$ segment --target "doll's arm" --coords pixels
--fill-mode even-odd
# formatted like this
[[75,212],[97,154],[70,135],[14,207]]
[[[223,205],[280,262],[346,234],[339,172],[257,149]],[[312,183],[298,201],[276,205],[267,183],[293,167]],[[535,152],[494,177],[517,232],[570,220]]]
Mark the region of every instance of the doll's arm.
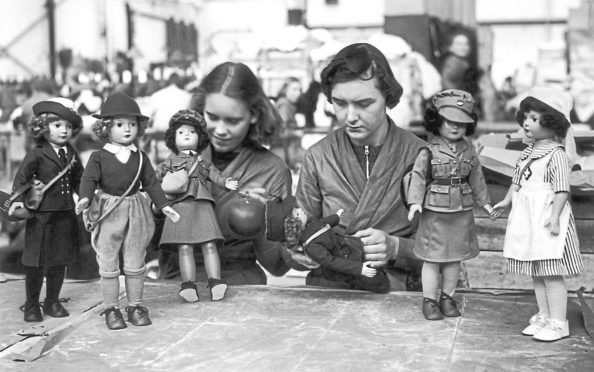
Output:
[[[36,155],[37,151],[33,150],[28,153],[23,160],[16,174],[13,183],[13,192],[19,189],[26,184],[32,180],[37,171],[38,163],[37,157]],[[25,193],[24,193],[15,200],[15,202],[20,202],[24,201]]]
[[520,186],[512,183],[509,188],[507,193],[503,200],[493,206],[493,210],[490,214],[492,218],[497,218],[512,205],[512,197],[513,193],[519,190]]
[[361,275],[363,271],[363,263],[348,259],[338,256],[334,256],[331,252],[332,247],[331,244],[336,241],[330,238],[330,234],[334,233],[331,231],[327,231],[310,242],[305,249],[306,254],[323,267],[339,272],[352,275]]
[[562,211],[569,198],[569,192],[559,192],[554,195],[553,199],[551,215],[547,219],[545,223],[545,227],[555,236],[559,234],[560,227],[559,224],[559,218]]
[[218,186],[222,188],[225,188],[229,190],[236,190],[238,187],[238,181],[233,179],[229,177],[226,177],[222,175],[220,170],[211,163],[208,168],[209,172],[208,174],[208,178],[213,184]]
[[431,166],[431,152],[427,149],[422,149],[419,153],[415,161],[412,172],[407,200],[404,202],[410,204],[417,204],[422,205],[426,194],[426,185],[428,181],[427,177]]

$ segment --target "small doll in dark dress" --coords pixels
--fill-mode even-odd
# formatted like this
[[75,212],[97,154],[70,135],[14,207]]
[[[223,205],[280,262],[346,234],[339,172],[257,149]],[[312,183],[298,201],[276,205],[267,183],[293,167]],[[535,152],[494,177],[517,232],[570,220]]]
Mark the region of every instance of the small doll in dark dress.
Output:
[[[40,308],[39,298],[45,275],[46,279],[46,297],[43,303],[43,312],[53,317],[65,317],[69,315],[62,305],[59,296],[63,282],[67,265],[76,261],[78,249],[78,228],[73,193],[77,191],[83,170],[80,160],[69,140],[77,135],[82,130],[82,119],[74,111],[72,101],[62,98],[52,98],[33,105],[33,111],[35,116],[28,125],[30,134],[38,145],[26,155],[17,172],[12,189],[17,190],[34,180],[47,184],[68,168],[45,192],[37,210],[31,211],[32,217],[26,221],[25,247],[22,259],[25,270],[26,304],[20,308],[24,311],[24,320],[28,322],[39,322],[43,320]],[[26,198],[22,195],[13,202],[8,212],[11,216],[15,211],[28,205]]]
[[343,209],[321,219],[309,219],[305,213],[296,203],[295,198],[291,196],[281,201],[268,201],[266,207],[266,235],[269,240],[286,241],[289,249],[301,251],[312,260],[320,265],[322,269],[322,274],[332,280],[340,280],[347,283],[349,289],[356,289],[384,293],[389,291],[389,281],[384,271],[370,266],[368,262],[363,262],[363,246],[359,238],[348,236],[341,236],[332,229],[339,224]]
[[[164,249],[175,248],[178,252],[182,282],[179,294],[188,302],[195,302],[199,300],[196,284],[196,266],[194,256],[194,246],[200,246],[204,259],[204,264],[208,278],[208,287],[213,301],[223,299],[228,285],[221,278],[220,262],[217,247],[224,239],[214,211],[214,201],[207,181],[212,181],[212,186],[234,190],[239,186],[237,181],[223,177],[218,169],[204,159],[200,154],[210,144],[204,117],[194,110],[179,110],[170,120],[168,129],[165,134],[166,146],[172,150],[172,154],[158,166],[157,175],[168,198],[182,217],[181,223],[165,222],[159,246]],[[164,180],[165,176],[180,170],[190,171],[187,190],[177,193],[169,193]]]

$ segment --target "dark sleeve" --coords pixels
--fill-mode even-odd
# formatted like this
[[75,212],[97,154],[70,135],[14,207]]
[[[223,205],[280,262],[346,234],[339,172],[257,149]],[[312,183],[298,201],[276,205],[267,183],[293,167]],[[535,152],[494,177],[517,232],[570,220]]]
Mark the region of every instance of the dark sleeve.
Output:
[[[37,149],[34,149],[27,154],[23,160],[15,176],[13,183],[13,192],[17,190],[32,180],[37,171],[38,163]],[[19,197],[15,199],[15,202],[22,202],[24,197],[27,193],[23,193]]]
[[419,154],[414,164],[412,172],[408,195],[406,202],[410,205],[415,204],[422,205],[425,197],[427,182],[428,182],[427,177],[431,164],[431,153],[429,150],[423,149]]
[[226,189],[225,185],[227,178],[228,177],[223,176],[218,168],[211,163],[209,165],[208,163],[204,165],[207,165],[209,170],[209,174],[208,179],[215,185],[224,189]]
[[171,204],[166,198],[165,194],[162,189],[160,184],[157,179],[155,172],[149,159],[147,155],[142,151],[140,153],[143,158],[143,164],[141,172],[140,177],[141,182],[144,189],[149,195],[152,201],[159,210],[163,209],[162,208]]
[[330,227],[334,227],[338,225],[340,221],[340,217],[336,214],[332,214],[332,215],[324,217],[321,221],[323,225],[327,225],[326,224],[330,225]]
[[82,165],[80,158],[76,152],[74,152],[74,155],[76,159],[72,172],[72,187],[75,192],[78,192],[81,182],[81,178],[84,171],[84,167]]
[[332,248],[331,244],[334,244],[335,240],[331,239],[331,235],[334,232],[328,231],[313,240],[305,249],[306,254],[312,259],[324,267],[342,273],[354,275],[361,275],[363,263],[336,256],[331,253]]
[[82,174],[80,182],[79,191],[79,199],[88,198],[86,199],[91,200],[97,187],[100,182],[101,178],[101,164],[99,150],[92,153]]
[[469,176],[469,184],[471,185],[473,196],[475,203],[481,207],[491,203],[487,185],[478,156],[471,146],[473,161],[471,172]]

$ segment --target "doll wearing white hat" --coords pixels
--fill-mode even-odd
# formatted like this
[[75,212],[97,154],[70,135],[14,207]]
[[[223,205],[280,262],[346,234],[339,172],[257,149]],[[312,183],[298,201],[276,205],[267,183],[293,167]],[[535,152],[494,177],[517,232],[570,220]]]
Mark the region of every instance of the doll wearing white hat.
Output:
[[539,311],[529,321],[529,325],[521,332],[539,341],[553,341],[569,336],[569,329],[566,317],[567,305],[567,291],[563,276],[579,274],[583,269],[575,223],[569,202],[570,191],[569,180],[569,160],[562,143],[570,127],[569,113],[572,106],[571,97],[566,93],[550,87],[535,87],[530,90],[527,97],[522,101],[516,118],[526,136],[533,141],[521,154],[516,166],[511,186],[505,198],[493,207],[495,218],[511,205],[504,246],[504,256],[507,260],[507,270],[512,273],[527,275],[532,277]]

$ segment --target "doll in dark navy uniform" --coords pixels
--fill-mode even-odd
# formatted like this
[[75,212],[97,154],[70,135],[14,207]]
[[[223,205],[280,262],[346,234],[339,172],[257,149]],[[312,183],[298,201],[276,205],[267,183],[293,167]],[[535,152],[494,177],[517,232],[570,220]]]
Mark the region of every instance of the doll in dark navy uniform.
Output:
[[[29,182],[47,184],[55,178],[55,182],[46,190],[37,209],[28,211],[33,215],[26,222],[25,247],[22,258],[26,276],[26,302],[21,308],[24,312],[24,320],[28,322],[39,322],[43,320],[39,299],[45,275],[46,279],[46,295],[43,305],[43,313],[53,317],[65,317],[70,314],[62,305],[59,297],[67,265],[76,261],[78,249],[78,226],[73,195],[78,188],[83,170],[80,160],[69,140],[77,135],[82,129],[82,119],[73,110],[73,102],[64,98],[52,98],[33,105],[34,118],[28,124],[29,131],[37,146],[26,155],[17,172],[13,185],[13,191],[21,188]],[[24,193],[14,201],[9,211],[10,215],[29,204]],[[56,177],[68,167],[61,177]]]
[[301,251],[308,257],[320,265],[322,269],[322,275],[329,280],[339,280],[345,282],[348,289],[356,289],[384,293],[389,291],[389,281],[384,271],[370,266],[368,262],[363,262],[363,246],[359,238],[348,236],[342,236],[334,231],[333,227],[338,225],[343,211],[342,209],[331,215],[318,219],[309,219],[303,210],[296,205],[296,200],[292,196],[280,201],[268,201],[266,208],[266,235],[269,240],[286,241],[288,248]]

